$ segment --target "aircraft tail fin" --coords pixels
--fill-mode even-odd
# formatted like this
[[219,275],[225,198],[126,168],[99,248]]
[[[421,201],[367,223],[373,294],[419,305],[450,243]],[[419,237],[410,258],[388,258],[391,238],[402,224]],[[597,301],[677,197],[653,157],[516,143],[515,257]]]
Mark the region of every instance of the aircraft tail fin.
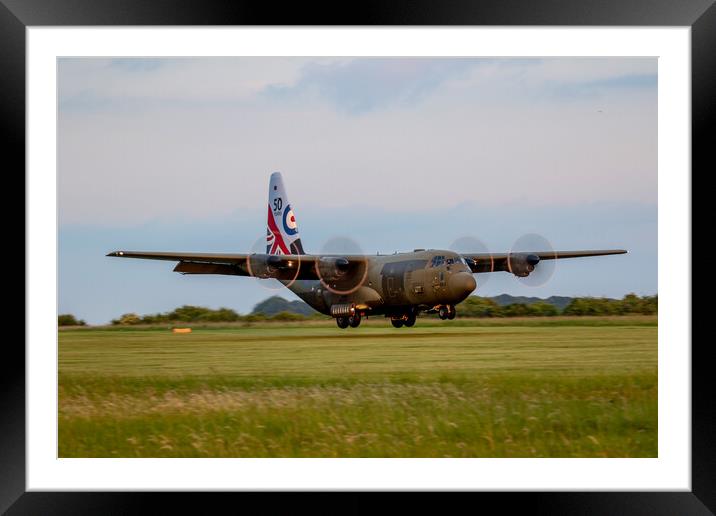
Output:
[[305,254],[302,245],[293,209],[289,202],[280,172],[273,172],[270,177],[269,187],[268,214],[266,245],[266,253],[271,255],[290,254]]

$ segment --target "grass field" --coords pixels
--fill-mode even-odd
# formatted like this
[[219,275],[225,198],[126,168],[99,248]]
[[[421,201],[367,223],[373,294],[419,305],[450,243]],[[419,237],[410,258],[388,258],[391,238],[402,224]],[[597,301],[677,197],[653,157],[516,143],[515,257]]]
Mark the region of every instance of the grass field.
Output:
[[657,453],[657,319],[649,316],[638,317],[439,321],[421,318],[413,329],[393,329],[381,317],[358,329],[339,330],[332,321],[306,323],[196,328],[191,334],[174,334],[165,329],[80,329],[59,331],[59,457],[655,457]]

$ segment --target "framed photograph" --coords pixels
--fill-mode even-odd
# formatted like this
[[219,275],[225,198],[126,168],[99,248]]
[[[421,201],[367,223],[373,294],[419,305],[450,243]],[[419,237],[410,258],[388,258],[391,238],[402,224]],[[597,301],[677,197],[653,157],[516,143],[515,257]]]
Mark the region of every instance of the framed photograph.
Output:
[[39,513],[50,504],[60,512],[135,511],[158,492],[341,491],[467,491],[494,496],[509,507],[539,504],[547,512],[706,514],[716,508],[712,407],[706,353],[691,341],[691,168],[704,167],[714,109],[716,9],[709,0],[666,6],[641,2],[512,4],[376,5],[347,19],[328,10],[291,8],[280,13],[250,3],[162,8],[140,2],[98,6],[36,1],[1,8],[4,136],[26,179],[26,348],[12,347],[7,376],[2,401],[0,508],[10,514]]

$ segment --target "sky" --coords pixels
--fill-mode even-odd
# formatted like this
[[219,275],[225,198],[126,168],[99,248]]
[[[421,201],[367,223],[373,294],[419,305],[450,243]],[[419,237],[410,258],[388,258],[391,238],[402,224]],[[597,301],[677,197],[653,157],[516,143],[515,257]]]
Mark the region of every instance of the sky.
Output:
[[525,233],[541,234],[556,249],[627,248],[629,255],[560,261],[548,283],[530,287],[504,272],[478,278],[478,294],[622,296],[627,293],[657,294],[657,60],[653,58],[258,58],[64,58],[58,60],[58,310],[100,325],[126,312],[157,313],[185,304],[232,308],[243,314],[271,294],[295,300],[294,294],[252,278],[178,275],[169,262],[111,259],[104,254],[115,249],[246,253],[264,239],[269,173],[281,170],[306,251],[320,251],[332,237],[351,237],[365,253],[405,251],[415,248],[449,248],[455,240],[469,235],[493,252],[505,252]]

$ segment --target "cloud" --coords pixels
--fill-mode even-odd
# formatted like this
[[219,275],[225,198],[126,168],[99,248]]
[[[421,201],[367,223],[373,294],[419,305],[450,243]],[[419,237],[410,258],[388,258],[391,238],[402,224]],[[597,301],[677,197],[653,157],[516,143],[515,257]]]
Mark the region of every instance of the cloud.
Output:
[[175,61],[163,58],[117,58],[109,60],[108,65],[110,68],[114,68],[130,72],[152,72],[162,67],[166,67]]
[[640,94],[655,95],[657,83],[657,62],[655,58],[544,58],[540,59],[501,59],[488,61],[481,66],[472,68],[465,79],[454,83],[447,83],[442,93],[465,103],[473,103],[481,99],[515,109],[540,105],[548,105],[557,111],[576,101],[621,99]]
[[298,80],[291,84],[271,84],[261,92],[271,100],[287,102],[327,102],[343,113],[358,115],[382,109],[397,107],[411,107],[438,91],[443,85],[455,84],[462,90],[472,89],[473,95],[489,98],[524,98],[595,96],[606,89],[621,88],[648,88],[656,86],[656,59],[633,60],[596,58],[568,59],[528,59],[520,58],[506,59],[484,58],[364,58],[332,63],[308,63],[301,68]]
[[631,76],[657,76],[657,58],[603,57],[584,57],[582,58],[546,58],[539,60],[539,66],[535,66],[528,69],[528,83],[533,86],[543,83],[584,84],[588,85],[617,78]]
[[63,58],[58,61],[58,91],[60,111],[116,111],[158,109],[203,108],[207,106],[256,105],[280,105],[287,110],[306,105],[326,105],[345,114],[363,114],[396,107],[411,108],[427,98],[456,90],[461,94],[468,90],[474,96],[495,100],[509,98],[516,102],[561,95],[565,98],[596,95],[605,90],[617,88],[653,88],[656,84],[656,58],[571,58],[535,59],[513,58],[324,58],[243,57],[239,58]]
[[352,114],[359,114],[394,105],[412,105],[438,88],[443,82],[466,75],[469,69],[485,61],[463,58],[363,58],[346,62],[328,63],[310,63],[301,68],[301,78],[292,85],[270,85],[262,93],[275,100],[317,98],[330,102],[340,110]]
[[107,109],[122,110],[128,107],[152,108],[158,106],[201,106],[244,101],[251,98],[270,84],[292,82],[298,77],[298,72],[306,60],[301,58],[247,58],[120,58],[112,59],[90,58],[63,58],[58,60],[58,91],[60,110],[101,107]]
[[[397,213],[420,205],[437,209],[475,200],[497,208],[514,204],[520,207],[605,201],[655,202],[657,183],[656,89],[651,79],[657,59],[446,59],[366,59],[212,58],[208,59],[169,59],[136,66],[126,60],[73,59],[60,61],[60,99],[65,99],[58,116],[58,186],[60,223],[135,224],[154,219],[203,218],[256,208],[256,199],[264,199],[268,174],[276,169],[284,172],[291,194],[305,204],[333,209],[360,204],[366,209],[386,208]],[[265,92],[279,84],[290,98],[277,99]],[[368,109],[356,116],[348,110]]]
[[616,90],[639,90],[650,89],[655,90],[657,86],[657,76],[650,74],[632,74],[592,80],[578,83],[570,82],[550,82],[545,84],[544,89],[546,94],[554,97],[563,99],[595,97],[604,97]]

